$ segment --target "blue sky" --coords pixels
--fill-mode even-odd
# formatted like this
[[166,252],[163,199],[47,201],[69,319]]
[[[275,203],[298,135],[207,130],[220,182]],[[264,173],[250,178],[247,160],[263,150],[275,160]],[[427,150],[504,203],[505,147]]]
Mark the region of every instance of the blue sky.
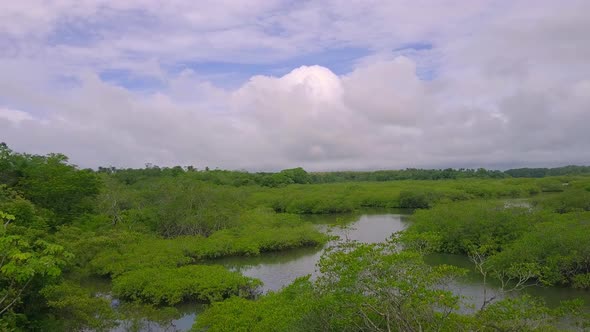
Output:
[[163,165],[188,164],[235,169],[270,170],[299,166],[314,170],[422,167],[480,167],[540,166],[590,162],[589,135],[583,124],[590,120],[587,108],[590,96],[590,46],[587,41],[589,3],[581,0],[556,1],[474,1],[454,0],[417,2],[376,0],[369,2],[258,0],[248,1],[77,1],[43,2],[24,0],[0,3],[0,123],[0,139],[18,150],[38,153],[63,152],[81,166],[141,166],[147,162]]
[[[294,68],[301,66],[309,66],[318,65],[328,68],[337,75],[345,75],[353,70],[358,61],[373,54],[372,50],[365,48],[343,47],[341,48],[328,49],[308,54],[302,54],[282,60],[265,63],[232,62],[204,61],[195,62],[189,61],[183,61],[162,65],[162,69],[168,74],[173,75],[185,70],[191,70],[206,78],[217,86],[228,88],[235,88],[242,84],[254,75],[281,76],[288,74]],[[133,90],[146,91],[154,91],[165,87],[165,82],[149,75],[143,76],[128,70],[114,69],[105,69],[99,73],[102,80]],[[418,62],[420,57],[413,57],[418,52],[432,49],[432,44],[416,42],[391,50],[391,54],[403,55],[412,58]],[[417,75],[424,80],[430,80],[434,78],[436,71],[436,66],[430,63],[426,63],[417,69]]]
[[[186,70],[191,70],[206,78],[218,86],[226,88],[234,88],[239,86],[255,75],[282,76],[288,73],[294,68],[301,66],[319,65],[329,68],[335,73],[340,75],[348,73],[354,68],[356,61],[371,54],[371,50],[358,48],[340,48],[325,50],[311,54],[304,54],[280,61],[264,63],[202,61],[181,61],[169,64],[165,64],[161,67],[170,76]],[[130,70],[105,69],[100,74],[101,79],[124,87],[133,90],[155,90],[163,88],[166,83],[154,77],[138,75]]]

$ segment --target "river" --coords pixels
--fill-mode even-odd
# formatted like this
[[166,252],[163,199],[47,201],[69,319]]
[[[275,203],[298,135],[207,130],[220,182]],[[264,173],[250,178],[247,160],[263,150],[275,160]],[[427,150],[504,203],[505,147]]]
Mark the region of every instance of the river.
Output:
[[[323,253],[323,248],[302,248],[279,252],[267,253],[253,257],[233,257],[216,260],[210,263],[221,264],[232,270],[238,271],[247,276],[260,279],[264,284],[262,288],[263,292],[278,290],[292,282],[295,278],[310,274],[314,276],[316,272],[316,264]],[[392,233],[404,230],[409,223],[407,211],[378,211],[374,210],[353,214],[303,216],[305,220],[316,224],[322,231],[345,238],[369,243],[384,242]],[[473,266],[467,257],[458,255],[435,254],[425,258],[429,264],[448,264],[466,268],[472,271],[464,278],[452,286],[453,291],[459,295],[465,296],[467,301],[476,305],[481,305],[483,298],[483,285],[481,277],[473,271]],[[203,306],[185,304],[178,307],[181,317],[172,320],[164,326],[146,319],[142,321],[140,331],[185,331],[189,330]],[[588,305],[590,301],[590,292],[567,288],[531,286],[522,291],[543,298],[549,306],[556,306],[560,301],[576,298],[583,298]],[[130,323],[123,321],[123,325],[113,331],[126,331]],[[489,292],[494,292],[495,288],[492,282],[489,286]]]

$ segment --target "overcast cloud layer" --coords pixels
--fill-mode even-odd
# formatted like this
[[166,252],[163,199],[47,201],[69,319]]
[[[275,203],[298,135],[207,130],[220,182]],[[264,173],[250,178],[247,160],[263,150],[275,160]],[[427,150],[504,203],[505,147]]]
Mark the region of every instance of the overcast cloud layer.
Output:
[[0,1],[0,139],[17,151],[36,153],[63,152],[76,164],[86,167],[106,166],[137,167],[146,163],[255,170],[272,170],[300,166],[310,170],[362,169],[421,167],[488,167],[547,166],[590,163],[590,0],[472,1],[293,1],[271,0],[249,1],[81,1],[77,0],[43,1]]

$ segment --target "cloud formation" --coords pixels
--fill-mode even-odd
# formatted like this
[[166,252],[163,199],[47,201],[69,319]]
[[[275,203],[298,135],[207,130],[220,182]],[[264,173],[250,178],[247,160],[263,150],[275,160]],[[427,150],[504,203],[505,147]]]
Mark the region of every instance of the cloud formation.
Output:
[[[106,165],[138,167],[145,163],[256,170],[271,170],[299,166],[314,170],[422,167],[498,167],[590,164],[590,83],[590,45],[587,41],[589,3],[585,1],[538,1],[474,2],[456,1],[416,2],[375,0],[370,2],[325,2],[254,1],[245,6],[239,2],[133,1],[53,1],[46,5],[32,1],[0,3],[0,123],[0,138],[16,150],[38,153],[63,152],[75,163],[87,167]],[[329,66],[314,65],[313,57],[288,69],[283,66],[307,55],[336,50],[341,53],[351,48],[364,49],[366,54],[356,58],[348,72],[337,72]],[[240,64],[240,68],[264,68],[264,72],[241,82],[226,64]]]

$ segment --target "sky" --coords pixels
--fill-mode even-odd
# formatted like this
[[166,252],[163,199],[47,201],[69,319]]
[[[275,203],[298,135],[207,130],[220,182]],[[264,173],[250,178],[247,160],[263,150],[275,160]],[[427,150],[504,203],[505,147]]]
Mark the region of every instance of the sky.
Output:
[[0,2],[0,138],[15,151],[42,154],[60,151],[81,167],[142,167],[147,163],[163,166],[188,165],[213,168],[270,171],[300,166],[311,171],[465,167],[506,168],[590,164],[590,1],[582,0],[389,0],[295,1],[279,0],[217,1],[144,0],[21,0]]

